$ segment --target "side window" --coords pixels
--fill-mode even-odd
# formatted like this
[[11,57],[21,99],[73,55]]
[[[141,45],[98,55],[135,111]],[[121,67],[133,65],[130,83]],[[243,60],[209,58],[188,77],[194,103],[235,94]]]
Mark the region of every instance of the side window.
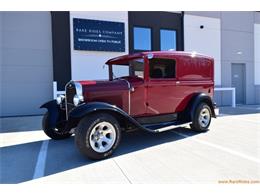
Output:
[[135,76],[143,79],[144,77],[144,60],[142,59],[134,59],[136,60],[132,60],[129,62],[130,68],[130,74],[131,76]]
[[154,58],[149,60],[150,78],[175,78],[176,76],[176,61],[172,59],[171,59]]

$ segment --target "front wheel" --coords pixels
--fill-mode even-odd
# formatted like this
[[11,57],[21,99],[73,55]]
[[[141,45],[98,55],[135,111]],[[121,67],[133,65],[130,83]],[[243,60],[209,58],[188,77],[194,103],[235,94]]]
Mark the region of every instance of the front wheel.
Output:
[[86,117],[81,120],[78,125],[75,132],[75,143],[81,153],[91,159],[97,160],[106,158],[112,154],[119,144],[121,138],[121,134],[120,127],[118,122],[112,115],[105,113],[97,113]]
[[195,114],[192,121],[191,128],[195,131],[199,132],[203,132],[207,131],[209,126],[211,122],[211,110],[209,106],[205,103],[200,103],[196,109]]

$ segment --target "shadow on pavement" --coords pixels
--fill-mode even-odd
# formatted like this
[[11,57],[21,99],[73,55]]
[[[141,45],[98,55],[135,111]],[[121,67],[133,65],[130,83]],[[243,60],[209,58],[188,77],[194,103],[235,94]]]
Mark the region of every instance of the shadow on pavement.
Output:
[[[5,147],[1,148],[1,174],[0,183],[18,183],[28,181],[33,179],[34,170],[41,145],[43,141],[35,142]],[[46,163],[45,168],[45,176],[50,175],[93,163],[97,163],[100,161],[93,161],[88,159],[80,154],[75,146],[73,137],[65,140],[58,141],[52,140],[49,141]],[[199,133],[196,133],[187,128],[179,128],[172,131],[168,131],[157,134],[152,134],[147,132],[139,131],[128,133],[123,133],[122,138],[120,145],[111,158],[140,150],[165,143],[172,142],[184,139],[184,137],[178,135],[173,132],[179,132],[191,136],[197,135]]]
[[0,183],[19,183],[25,181],[31,180],[33,176],[36,163],[39,151],[41,147],[42,141],[36,141],[38,142],[34,142],[4,147],[0,148]]

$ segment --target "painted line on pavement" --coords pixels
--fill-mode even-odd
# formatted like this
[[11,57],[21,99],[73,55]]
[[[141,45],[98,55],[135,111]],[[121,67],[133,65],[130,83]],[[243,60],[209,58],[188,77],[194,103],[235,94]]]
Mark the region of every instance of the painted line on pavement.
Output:
[[48,147],[49,140],[45,140],[44,142],[43,140],[38,156],[34,172],[33,179],[36,179],[44,176],[46,160]]
[[223,151],[229,153],[233,155],[238,156],[251,161],[258,163],[260,163],[260,159],[253,157],[247,155],[230,149],[223,147],[219,145],[214,144],[209,142],[197,139],[193,137],[191,137],[185,134],[173,131],[173,133],[174,133],[180,136],[187,138],[189,138],[195,141],[196,142],[212,147]]

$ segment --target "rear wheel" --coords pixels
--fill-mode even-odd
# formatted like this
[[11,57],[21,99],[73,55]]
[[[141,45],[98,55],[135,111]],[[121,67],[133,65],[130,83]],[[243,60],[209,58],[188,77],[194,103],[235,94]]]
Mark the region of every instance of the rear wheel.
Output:
[[65,126],[65,125],[61,123],[56,126],[58,127],[52,128],[49,126],[49,116],[50,118],[49,112],[46,112],[43,118],[42,122],[42,126],[43,130],[47,136],[55,140],[59,140],[69,138],[72,134],[68,132],[64,132],[62,131]]
[[92,115],[87,116],[80,121],[76,129],[75,134],[75,143],[81,153],[89,158],[97,160],[106,158],[111,155],[117,147],[119,143],[121,138],[121,134],[120,127],[118,122],[112,115],[105,113],[97,113]]
[[203,132],[207,131],[209,126],[211,122],[211,110],[209,106],[205,103],[202,103],[198,105],[196,109],[195,114],[192,121],[191,128],[195,131],[199,132]]

